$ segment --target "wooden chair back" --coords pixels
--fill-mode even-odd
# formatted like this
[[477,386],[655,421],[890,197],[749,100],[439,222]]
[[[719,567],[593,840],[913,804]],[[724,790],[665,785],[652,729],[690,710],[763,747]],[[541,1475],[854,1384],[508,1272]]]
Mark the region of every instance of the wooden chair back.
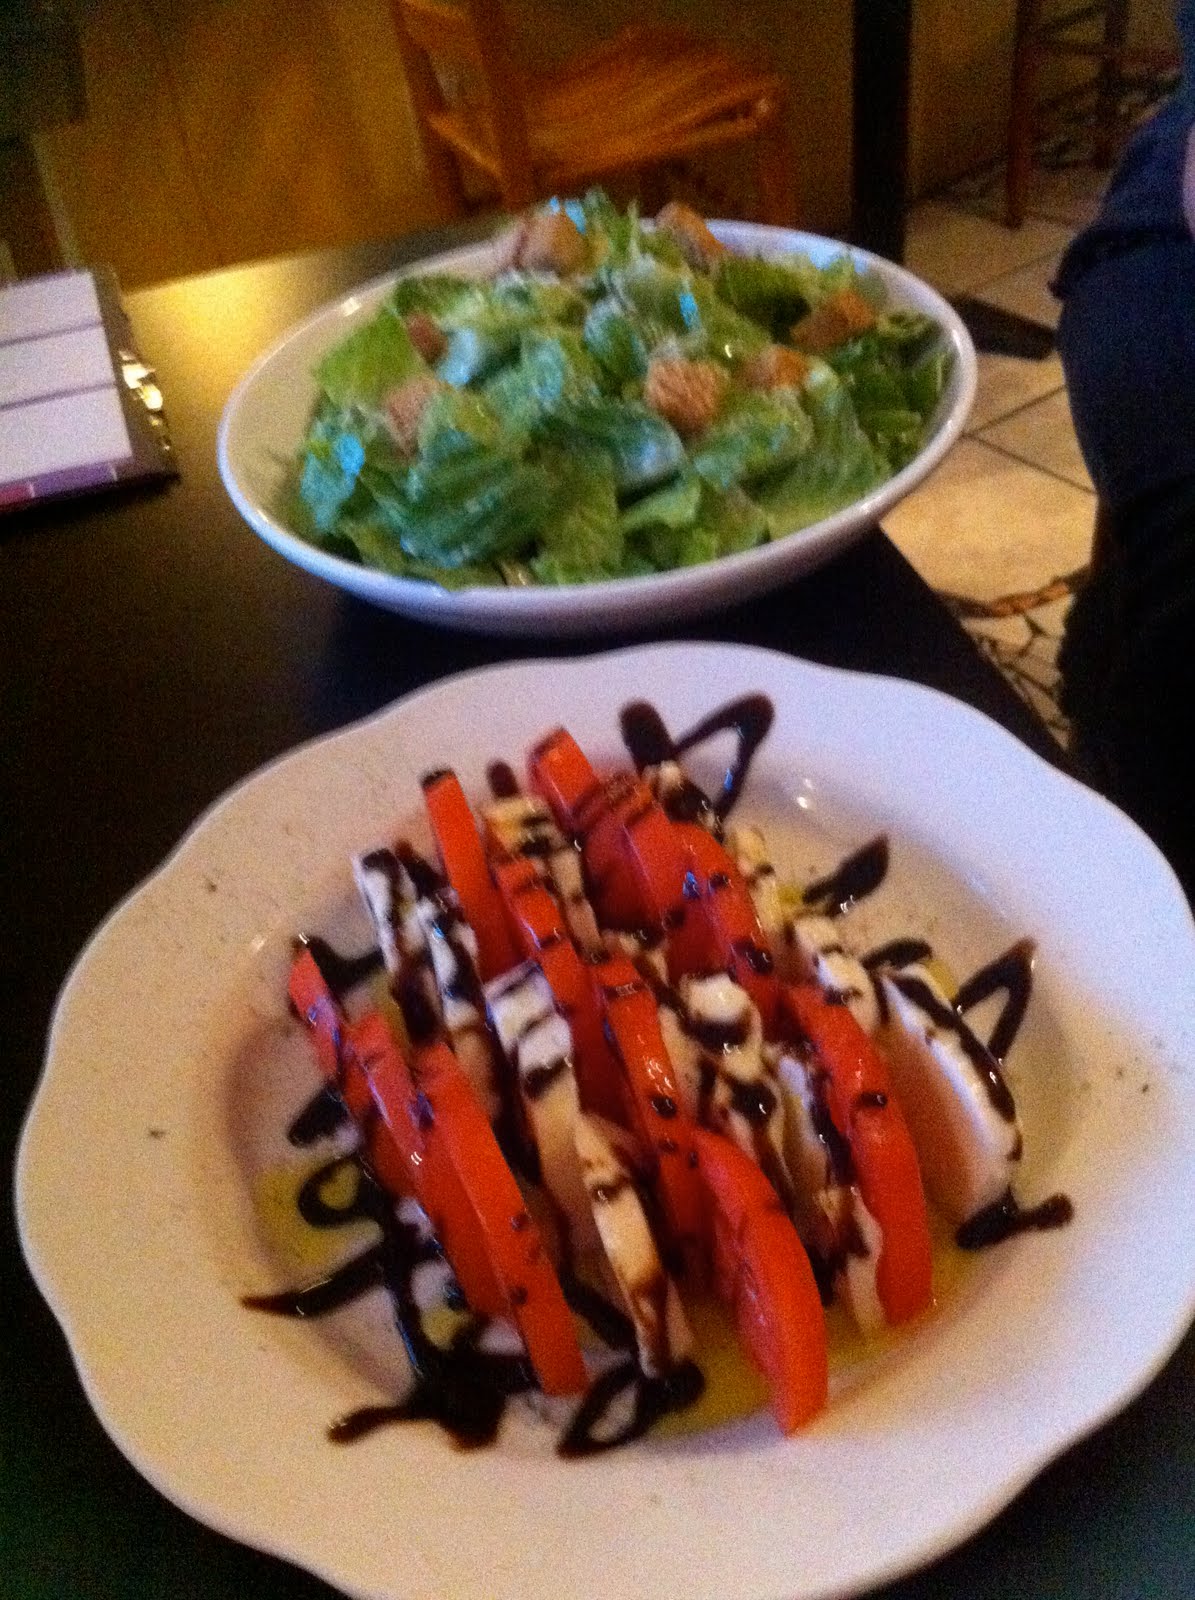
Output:
[[[466,208],[458,169],[442,140],[495,180],[504,205],[512,209],[524,207],[535,198],[522,77],[512,58],[505,22],[495,0],[391,0],[392,12],[417,119],[425,136],[431,179],[441,198],[457,213]],[[477,105],[464,111],[445,90],[445,83],[460,85],[462,94],[477,95]]]

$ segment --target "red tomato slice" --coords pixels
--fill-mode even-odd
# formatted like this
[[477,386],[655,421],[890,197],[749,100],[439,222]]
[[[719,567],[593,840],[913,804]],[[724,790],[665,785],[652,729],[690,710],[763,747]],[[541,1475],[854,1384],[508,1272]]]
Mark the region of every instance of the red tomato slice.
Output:
[[[581,835],[586,876],[600,918],[610,926],[664,926],[672,910],[679,905],[684,866],[670,823],[646,784],[634,772],[621,772],[606,780],[598,776],[571,734],[559,728],[534,748],[528,767],[533,788],[547,801],[564,831]],[[628,848],[628,835],[634,835],[635,848]]]
[[719,1291],[734,1312],[739,1333],[750,1354],[770,1384],[774,1414],[784,1434],[795,1431],[822,1411],[828,1399],[828,1356],[824,1314],[809,1259],[773,1188],[756,1164],[729,1139],[701,1128],[694,1130],[700,1173],[711,1200],[714,1267]]
[[359,1120],[371,1102],[368,1082],[355,1056],[344,1048],[347,1022],[343,1011],[327,984],[311,951],[305,948],[296,957],[292,964],[288,986],[289,997],[298,1015],[311,1031],[320,1069],[329,1085],[339,1093],[354,1120]]
[[538,963],[572,1032],[575,1071],[583,1107],[621,1123],[626,1121],[618,1067],[604,1032],[602,1018],[586,964],[570,938],[561,907],[538,874],[535,864],[527,858],[493,863],[494,879],[506,909],[512,931],[524,957]]
[[698,1260],[704,1209],[695,1164],[692,1121],[683,1110],[681,1096],[660,1027],[657,1006],[650,987],[627,958],[615,955],[592,967],[591,976],[623,1076],[633,1128],[654,1163],[659,1200],[671,1239],[686,1264],[694,1267]]
[[683,843],[687,866],[685,881],[686,903],[696,909],[677,929],[669,942],[669,969],[673,975],[724,969],[750,996],[760,1012],[766,1037],[772,1035],[778,1006],[778,982],[774,975],[772,957],[747,884],[727,851],[711,833],[696,823],[673,824]]
[[559,727],[546,736],[531,750],[528,763],[531,786],[549,805],[563,831],[572,834],[583,832],[591,823],[594,815],[601,809],[606,785],[593,768],[576,742],[566,729]]
[[713,835],[695,823],[672,822],[643,780],[628,772],[602,782],[570,734],[559,728],[537,747],[531,758],[532,780],[566,827],[582,832],[586,871],[600,915],[623,925],[643,924],[666,931],[671,975],[725,970],[746,989],[761,1012],[766,1033],[774,1026],[778,986],[772,970],[772,957],[746,883],[728,853]]
[[416,1066],[425,1154],[435,1170],[442,1161],[459,1186],[450,1213],[445,1212],[443,1243],[455,1270],[456,1262],[449,1239],[467,1232],[485,1252],[545,1394],[561,1395],[582,1392],[588,1380],[571,1313],[536,1226],[527,1211],[520,1189],[501,1153],[486,1115],[457,1061],[445,1044],[436,1044],[417,1054]]
[[426,775],[422,781],[424,796],[443,869],[460,902],[463,914],[478,940],[480,977],[485,982],[514,966],[517,957],[500,898],[492,880],[483,844],[465,794],[455,774],[447,770]]
[[828,1111],[836,1128],[849,1144],[863,1200],[881,1228],[882,1242],[877,1268],[877,1293],[889,1323],[903,1323],[926,1309],[932,1298],[932,1252],[924,1191],[915,1149],[881,1055],[846,1005],[829,1001],[814,984],[782,986],[782,1009],[791,1026],[812,1048],[814,1066],[826,1075]]

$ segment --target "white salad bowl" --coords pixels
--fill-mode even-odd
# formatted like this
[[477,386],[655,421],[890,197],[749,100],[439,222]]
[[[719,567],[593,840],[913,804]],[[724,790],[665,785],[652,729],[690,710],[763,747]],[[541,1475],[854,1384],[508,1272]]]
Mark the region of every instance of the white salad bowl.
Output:
[[508,635],[577,635],[617,629],[641,631],[717,609],[771,590],[821,565],[858,538],[931,473],[962,432],[974,400],[978,372],[973,342],[958,314],[934,289],[906,270],[869,253],[817,235],[754,224],[721,221],[710,224],[715,234],[735,252],[765,256],[803,251],[820,267],[847,252],[859,268],[871,270],[884,283],[890,307],[924,313],[940,325],[951,355],[950,372],[923,449],[900,472],[849,506],[792,534],[712,562],[655,575],[568,586],[443,588],[431,582],[395,576],[356,563],[309,542],[287,526],[280,511],[287,475],[305,436],[317,392],[313,372],[320,356],[373,314],[399,277],[427,271],[484,277],[495,271],[496,247],[489,241],[430,258],[374,280],[306,319],[266,352],[241,380],[225,407],[218,434],[218,463],[223,482],[242,516],[271,547],[302,568],[367,601],[408,616],[469,631]]
[[[1195,1188],[1195,929],[1177,882],[1155,847],[1122,815],[966,706],[917,685],[829,670],[762,650],[693,644],[655,646],[579,660],[509,664],[447,680],[269,766],[225,797],[97,933],[63,988],[17,1162],[17,1210],[27,1260],[68,1337],[83,1384],[103,1424],[138,1468],[172,1501],[225,1534],[287,1558],[368,1600],[555,1600],[603,1594],[649,1600],[827,1600],[857,1593],[943,1553],[996,1514],[1042,1467],[1139,1393],[1177,1344],[1195,1309],[1195,1240],[1187,1200]],[[878,890],[845,915],[843,937],[863,951],[897,937],[922,936],[961,979],[1025,936],[1037,941],[1031,1000],[1005,1068],[1026,1136],[1017,1197],[1029,1205],[1061,1190],[1075,1207],[1070,1226],[1009,1239],[940,1283],[940,1304],[920,1324],[835,1368],[830,1406],[810,1427],[784,1439],[766,1411],[686,1437],[654,1436],[597,1458],[558,1460],[555,1428],[529,1412],[510,1415],[493,1447],[461,1452],[431,1424],[389,1425],[347,1447],[328,1441],[328,1424],[356,1408],[395,1400],[405,1379],[401,1343],[382,1290],[325,1318],[292,1321],[245,1308],[240,1297],[309,1284],[360,1243],[279,1226],[312,1153],[289,1146],[285,1129],[320,1081],[303,1029],[287,1015],[286,976],[296,933],[320,933],[349,953],[372,939],[352,882],[350,854],[405,835],[428,849],[418,777],[449,762],[476,800],[493,759],[515,762],[557,720],[603,765],[620,759],[619,708],[648,695],[675,736],[737,697],[760,692],[777,708],[735,813],[764,827],[779,872],[804,885],[882,829],[890,841],[890,870]],[[685,757],[692,777],[712,790],[725,768],[726,736]]]

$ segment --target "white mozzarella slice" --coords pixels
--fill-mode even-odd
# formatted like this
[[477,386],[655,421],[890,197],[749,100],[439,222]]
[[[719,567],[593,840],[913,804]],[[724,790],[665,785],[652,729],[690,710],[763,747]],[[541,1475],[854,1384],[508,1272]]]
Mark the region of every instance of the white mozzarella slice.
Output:
[[675,1285],[662,1266],[643,1208],[633,1183],[630,1168],[607,1133],[601,1119],[582,1113],[575,1122],[575,1143],[597,1228],[609,1265],[634,1325],[640,1366],[647,1377],[660,1377],[693,1353],[694,1341]]
[[387,973],[393,978],[404,968],[419,975],[421,989],[435,1015],[443,1019],[454,1053],[491,1121],[500,1111],[501,1099],[494,1072],[493,1050],[481,1008],[468,996],[481,993],[477,970],[478,948],[475,933],[461,915],[447,884],[443,896],[418,896],[410,873],[394,851],[376,850],[353,860],[354,875],[375,929]]
[[483,820],[494,843],[500,851],[509,856],[542,855],[564,841],[546,804],[535,796],[523,792],[493,800],[483,808]]
[[410,959],[424,953],[425,942],[415,909],[415,891],[408,874],[392,850],[378,849],[354,857],[352,862],[354,878],[374,928],[386,972],[392,976],[397,973],[404,958]]
[[796,976],[815,983],[828,995],[845,1002],[868,1036],[874,1034],[879,1022],[880,1010],[871,976],[859,961],[843,944],[840,922],[817,913],[801,913],[791,920],[792,946],[797,964]]
[[833,1183],[833,1166],[827,1144],[818,1131],[815,1115],[814,1092],[803,1064],[787,1052],[780,1055],[776,1071],[777,1084],[784,1103],[785,1157],[800,1213],[795,1219],[805,1238],[812,1230],[817,1195]]
[[914,965],[899,972],[884,972],[878,980],[886,1018],[878,1038],[888,1059],[894,1087],[912,1135],[929,1195],[952,1222],[959,1224],[1006,1196],[1022,1153],[1022,1135],[1015,1104],[996,1059],[959,1016],[927,967]]
[[725,1134],[754,1159],[770,1179],[787,1206],[792,1200],[792,1186],[787,1167],[784,1144],[784,1109],[771,1065],[765,1054],[760,1013],[745,990],[724,973],[681,979],[680,989],[688,1017],[689,1031],[695,1035],[700,1049],[702,1088],[699,1092],[699,1120]]
[[795,1221],[804,1242],[835,1266],[834,1287],[858,1327],[867,1334],[884,1325],[885,1319],[876,1288],[876,1272],[882,1239],[880,1227],[865,1205],[856,1184],[843,1182],[836,1174],[831,1152],[818,1129],[815,1111],[815,1092],[803,1063],[785,1052],[777,1063],[777,1080],[785,1107],[785,1153],[794,1189]]
[[571,937],[586,954],[599,955],[604,951],[603,939],[592,907],[585,893],[580,852],[561,832],[547,804],[537,796],[520,793],[493,801],[483,812],[487,827],[496,844],[507,855],[532,859],[536,864],[542,878],[550,884],[559,899]]
[[763,834],[756,826],[740,825],[727,830],[726,845],[748,887],[753,904],[768,942],[778,977],[787,981],[802,975],[794,964],[790,926],[792,918],[783,901],[775,869],[769,857]]
[[705,792],[690,780],[679,763],[674,760],[667,760],[658,764],[649,764],[642,769],[641,777],[668,815],[694,821],[712,833],[719,831],[719,819]]
[[864,1333],[873,1333],[886,1325],[886,1317],[879,1299],[876,1274],[882,1243],[882,1232],[878,1222],[866,1206],[857,1187],[853,1185],[837,1192],[845,1208],[838,1224],[845,1238],[841,1259],[842,1265],[835,1277],[835,1287],[857,1327]]
[[462,916],[452,890],[446,886],[442,895],[418,897],[414,910],[435,983],[440,1011],[455,1055],[492,1122],[501,1110],[501,1096],[496,1079],[493,1050],[484,1013],[478,1002],[482,994],[478,968],[478,946],[475,933]]
[[703,1089],[702,1052],[697,1042],[686,1029],[683,1013],[667,998],[659,998],[658,1013],[662,1037],[672,1066],[684,1113],[690,1120],[697,1121],[702,1108]]
[[812,981],[828,993],[844,1000],[869,1035],[878,1024],[879,1009],[869,973],[843,943],[840,923],[817,912],[794,912],[786,906],[761,830],[744,824],[728,831],[727,844],[748,886],[780,978],[785,981]]
[[540,1158],[544,1184],[568,1230],[569,1253],[582,1256],[600,1245],[575,1143],[574,1125],[580,1113],[578,1090],[573,1069],[571,1032],[538,965],[528,962],[492,981],[486,988],[487,1005],[501,1047],[516,1070],[527,1121]]
[[373,924],[386,972],[393,980],[403,968],[413,977],[419,992],[435,1017],[441,1015],[440,993],[432,965],[432,957],[418,912],[415,888],[409,874],[395,853],[388,849],[377,849],[353,858],[353,874],[364,904]]
[[549,874],[562,907],[570,935],[584,954],[598,956],[604,953],[604,941],[592,906],[585,892],[580,851],[570,843],[565,842],[548,857]]
[[454,908],[447,916],[444,904],[423,897],[416,902],[416,912],[440,995],[442,1013],[449,1031],[454,1035],[462,1029],[475,1028],[483,1023],[479,1008],[468,994],[480,992],[477,975],[478,947],[475,933]]

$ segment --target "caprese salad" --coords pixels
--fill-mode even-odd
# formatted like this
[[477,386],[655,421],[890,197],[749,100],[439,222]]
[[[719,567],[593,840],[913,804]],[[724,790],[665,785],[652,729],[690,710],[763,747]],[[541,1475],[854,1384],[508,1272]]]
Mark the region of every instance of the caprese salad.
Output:
[[[326,1087],[290,1130],[295,1143],[314,1144],[351,1119],[357,1143],[304,1186],[308,1217],[321,1225],[348,1214],[321,1199],[329,1173],[350,1161],[358,1176],[349,1209],[378,1223],[380,1242],[328,1279],[291,1293],[248,1298],[258,1310],[315,1316],[381,1284],[389,1293],[414,1374],[409,1394],[339,1421],[331,1434],[345,1440],[391,1419],[435,1419],[462,1445],[494,1438],[510,1394],[534,1390],[568,1408],[560,1451],[580,1455],[631,1439],[702,1393],[702,1354],[690,1308],[711,1293],[728,1309],[744,1352],[765,1378],[777,1426],[788,1434],[815,1420],[828,1401],[827,1305],[838,1301],[865,1336],[918,1319],[934,1302],[930,1208],[948,1220],[965,1248],[1067,1220],[1064,1196],[1024,1210],[1013,1197],[1024,1134],[1001,1065],[1029,1001],[1033,946],[1024,940],[952,992],[927,944],[907,938],[871,951],[850,948],[849,906],[879,886],[887,866],[887,839],[872,839],[829,877],[803,886],[782,882],[760,829],[733,816],[749,763],[773,716],[771,704],[758,695],[726,707],[677,740],[646,702],[623,708],[622,725],[631,760],[619,770],[597,770],[565,727],[547,732],[527,754],[525,778],[496,763],[487,796],[469,796],[451,769],[428,772],[421,785],[434,850],[393,842],[360,855],[352,865],[375,945],[350,960],[312,936],[297,943],[289,999],[310,1036]],[[705,794],[684,768],[683,755],[712,731],[735,729],[740,753],[717,797]],[[999,992],[1006,997],[990,1040],[980,1039],[965,1013]]]

